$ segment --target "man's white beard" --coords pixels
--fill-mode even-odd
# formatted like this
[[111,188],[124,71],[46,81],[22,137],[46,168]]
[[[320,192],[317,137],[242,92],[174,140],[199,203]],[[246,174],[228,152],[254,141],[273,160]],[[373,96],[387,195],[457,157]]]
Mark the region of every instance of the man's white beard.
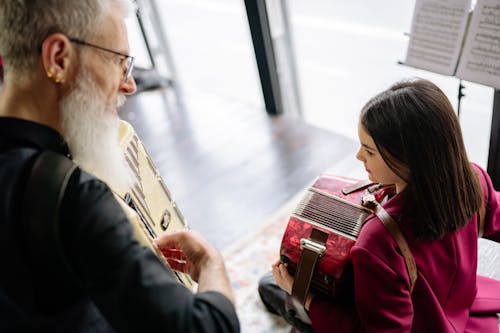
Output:
[[124,156],[118,142],[119,119],[115,112],[116,108],[124,103],[126,96],[118,95],[116,103],[112,105],[107,105],[105,98],[96,87],[94,82],[88,74],[80,73],[77,78],[75,88],[61,101],[63,135],[67,142],[74,161],[83,169],[91,173],[108,184],[113,190],[120,193],[127,190],[130,186],[132,177]]

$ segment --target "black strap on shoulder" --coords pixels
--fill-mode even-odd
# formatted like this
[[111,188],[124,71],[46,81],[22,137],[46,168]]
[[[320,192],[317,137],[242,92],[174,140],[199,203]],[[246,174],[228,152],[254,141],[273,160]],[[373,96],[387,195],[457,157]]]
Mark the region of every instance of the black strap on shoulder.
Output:
[[329,234],[315,228],[312,228],[311,233],[308,239],[302,239],[300,244],[301,252],[292,288],[292,295],[299,303],[303,305],[305,304],[317,262],[323,255],[326,248],[326,244]]
[[[60,210],[67,184],[72,174],[77,167],[69,158],[51,151],[44,151],[36,157],[28,179],[24,199],[22,216],[24,228],[24,235],[27,246],[33,252],[28,254],[33,262],[34,269],[44,267],[44,271],[51,268],[60,273],[62,267],[68,275],[73,273],[63,254],[59,228]],[[67,278],[69,276],[57,276],[50,282],[55,283],[61,279]]]

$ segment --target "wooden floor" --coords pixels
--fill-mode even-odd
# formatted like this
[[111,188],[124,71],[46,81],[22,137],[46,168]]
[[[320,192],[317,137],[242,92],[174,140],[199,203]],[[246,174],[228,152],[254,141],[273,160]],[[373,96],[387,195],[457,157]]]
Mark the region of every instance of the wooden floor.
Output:
[[208,96],[193,97],[186,106],[179,106],[171,92],[165,89],[138,93],[130,97],[120,112],[123,119],[130,122],[147,148],[170,191],[192,229],[200,231],[213,244],[221,250],[237,239],[253,231],[265,222],[268,217],[288,200],[301,191],[321,173],[327,171],[351,175],[353,170],[360,170],[353,157],[358,144],[354,141],[327,131],[307,125],[299,120],[282,116],[270,117],[263,109],[221,100]]

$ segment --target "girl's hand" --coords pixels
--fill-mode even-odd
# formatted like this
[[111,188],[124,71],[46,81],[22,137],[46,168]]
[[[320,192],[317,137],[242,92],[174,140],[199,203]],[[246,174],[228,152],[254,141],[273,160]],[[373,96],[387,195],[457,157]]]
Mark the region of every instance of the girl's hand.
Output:
[[272,267],[272,272],[278,286],[289,294],[291,295],[293,283],[294,279],[293,278],[288,272],[285,264],[284,264],[279,260],[273,264]]

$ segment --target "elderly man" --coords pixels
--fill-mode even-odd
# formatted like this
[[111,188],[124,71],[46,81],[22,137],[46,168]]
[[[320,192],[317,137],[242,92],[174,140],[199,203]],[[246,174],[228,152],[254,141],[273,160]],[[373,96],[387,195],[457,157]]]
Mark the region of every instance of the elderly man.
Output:
[[[130,74],[134,58],[130,56],[124,16],[134,7],[128,0],[0,0],[0,52],[5,64],[6,75],[0,98],[0,236],[0,332],[238,332],[239,326],[234,307],[234,298],[221,255],[195,232],[178,232],[164,235],[156,241],[164,253],[182,250],[187,260],[183,268],[198,282],[198,291],[194,294],[176,281],[169,269],[162,265],[153,252],[139,245],[132,235],[130,224],[107,185],[93,175],[118,187],[126,181],[127,173],[121,153],[116,144],[118,121],[116,109],[123,101],[125,95],[135,92],[135,83]],[[38,155],[47,150],[69,157],[79,166],[69,180],[59,212],[59,224],[52,230],[54,237],[37,246],[29,241],[30,230],[24,224],[24,216],[33,203],[25,203],[27,178]],[[52,258],[40,257],[45,247],[58,249],[62,255],[61,266],[53,265]],[[38,198],[45,200],[41,192]]]

